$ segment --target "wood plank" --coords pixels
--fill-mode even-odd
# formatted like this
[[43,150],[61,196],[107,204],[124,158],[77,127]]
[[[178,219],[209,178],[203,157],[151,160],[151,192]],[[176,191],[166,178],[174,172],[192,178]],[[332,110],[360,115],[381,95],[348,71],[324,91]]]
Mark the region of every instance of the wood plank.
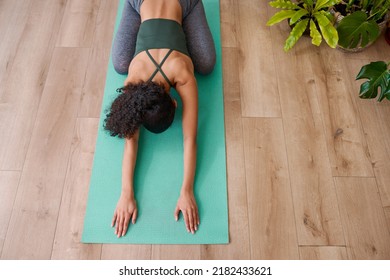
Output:
[[90,0],[86,1],[72,0],[68,0],[67,3],[65,13],[62,22],[61,27],[56,45],[58,47],[91,47],[94,35],[95,28],[97,15],[99,10],[100,0]]
[[277,74],[278,86],[280,94],[289,167],[292,192],[293,196],[296,226],[298,235],[299,245],[345,245],[334,185],[329,160],[320,108],[316,96],[316,80],[312,74],[311,67],[313,57],[319,55],[306,36],[302,38],[293,49],[286,53],[281,49],[288,33],[287,26],[280,26],[273,26],[271,30],[275,61],[276,65],[280,65]]
[[0,191],[1,195],[0,204],[0,257],[2,254],[2,250],[8,227],[14,203],[20,177],[20,172],[12,171],[0,171]]
[[119,0],[101,0],[97,17],[95,24],[95,28],[93,40],[93,45],[92,43],[93,48],[105,49],[110,50],[112,42],[114,31],[115,22],[119,3]]
[[90,117],[99,118],[101,110],[102,102],[105,86],[107,70],[108,61],[109,61],[110,50],[97,48],[92,48],[90,51],[90,55],[88,63],[88,69],[86,74],[85,81],[82,92],[82,97],[80,105],[78,112],[78,117]]
[[[369,49],[369,50],[372,49],[374,50],[371,52],[370,51],[368,56],[367,54],[366,60],[375,61],[380,61],[384,60],[388,61],[389,57],[383,54],[387,54],[389,50],[389,45],[386,40],[385,37],[385,31]],[[374,52],[375,50],[375,54]]]
[[150,260],[152,252],[152,245],[134,245],[114,244],[104,244],[102,248],[102,252],[101,259],[104,260],[108,260],[112,259],[119,260]]
[[[237,42],[238,33],[236,21],[238,20],[238,4],[236,0],[220,0],[220,13],[221,35],[221,39],[222,47],[238,47],[239,45]],[[237,67],[237,65],[234,66]]]
[[385,207],[384,209],[385,215],[387,222],[389,233],[390,231],[390,207]]
[[[7,97],[7,89],[6,84],[12,68],[14,59],[18,49],[20,38],[22,35],[26,25],[30,8],[30,1],[23,1],[5,0],[0,2],[0,32],[1,36],[0,45],[0,131],[9,133],[13,126],[15,119],[15,110],[13,105]],[[0,137],[0,169],[1,167],[1,157],[7,149],[8,139],[3,132],[4,136]]]
[[362,125],[365,139],[368,145],[366,153],[370,159],[371,164],[373,168],[378,185],[383,206],[390,206],[390,165],[388,164],[390,161],[390,141],[387,140],[390,138],[390,125],[388,121],[388,117],[390,114],[390,106],[386,106],[386,103],[381,104],[374,100],[361,99],[358,97],[360,86],[364,81],[356,81],[352,80],[357,74],[362,66],[370,62],[367,60],[348,60],[348,71],[350,79],[347,81],[350,85],[351,89],[351,96],[356,102]]
[[248,219],[247,196],[245,173],[244,144],[242,133],[241,104],[240,100],[238,68],[236,66],[239,60],[238,50],[235,48],[228,48],[222,48],[223,56],[223,69],[230,69],[223,72],[224,90],[225,125],[226,143],[227,177],[228,197],[229,219],[229,234],[230,244],[226,245],[203,245],[201,248],[201,259],[250,259],[249,228]]
[[157,260],[199,260],[201,254],[200,245],[153,245],[152,248],[152,259]]
[[[222,67],[227,70],[223,72],[223,76],[224,102],[239,101],[241,100],[240,86],[239,73],[239,69],[236,67],[239,63],[240,57],[238,48],[226,47],[222,47]],[[239,114],[240,115],[236,115],[237,118],[241,118],[241,108]]]
[[82,93],[82,101],[79,110],[78,117],[100,117],[101,105],[105,86],[107,67],[108,66],[112,40],[114,31],[114,27],[119,1],[106,0],[102,0],[100,6],[96,21],[96,27],[94,33],[93,41],[86,78]]
[[[242,135],[242,121],[241,116],[240,101],[225,101],[225,121],[227,168],[228,199],[229,217],[229,237],[230,241],[229,245],[206,245],[202,246],[202,250],[201,259],[250,259],[249,223],[248,217],[246,180],[245,176],[244,141]],[[225,93],[231,92],[226,90]]]
[[[59,28],[65,7],[64,0],[56,0],[52,1],[40,0],[24,2],[19,0],[13,3],[16,9],[10,16],[14,18],[25,18],[21,20],[10,19],[5,37],[1,42],[2,52],[12,51],[15,57],[11,67],[11,61],[7,64],[11,71],[7,90],[1,95],[1,102],[10,102],[16,99],[14,92],[16,91],[20,94],[24,84],[28,82],[31,90],[34,85],[39,85],[46,76],[51,57],[57,32]],[[12,88],[13,84],[16,87]]]
[[386,146],[386,150],[390,153],[390,122],[388,121],[390,113],[390,102],[386,100],[383,103],[377,104],[377,108],[380,121],[382,129],[382,134],[378,134],[379,137],[379,135],[383,135],[382,137],[384,138]]
[[5,0],[0,2],[0,32],[1,36],[0,47],[0,103],[4,102],[2,97],[4,89],[4,82],[7,78],[12,67],[14,58],[18,48],[20,39],[28,19],[28,14],[30,10],[30,1],[23,1]]
[[[0,163],[2,159],[1,156],[5,151],[6,146],[8,142],[8,140],[5,133],[9,133],[14,125],[15,118],[15,114],[14,109],[12,105],[8,103],[0,103],[0,131],[2,131],[2,133],[0,139]],[[5,170],[3,169],[2,169],[0,164],[0,169],[1,170]],[[1,84],[0,87],[1,89]]]
[[298,248],[291,189],[290,186],[286,152],[284,141],[282,121],[279,119],[243,119],[245,162],[246,177],[247,181],[248,209],[250,233],[251,259],[299,259]]
[[316,87],[319,99],[319,103],[325,128],[326,138],[329,156],[332,167],[332,174],[335,176],[357,176],[370,177],[374,176],[371,164],[365,150],[366,144],[357,112],[356,108],[349,92],[352,90],[345,81],[351,79],[345,68],[345,55],[341,52],[337,52],[325,46],[320,49],[320,56],[312,56],[313,68],[315,76]]
[[21,170],[25,159],[34,124],[52,56],[54,45],[64,9],[64,1],[60,0],[51,1],[41,0],[35,0],[30,6],[27,22],[16,48],[17,50],[13,63],[11,71],[8,76],[4,86],[5,88],[2,93],[2,103],[7,103],[13,106],[13,116],[12,127],[9,127],[9,132],[5,136],[5,145],[0,148],[0,169],[5,170]]
[[374,178],[359,178],[337,177],[335,179],[340,211],[342,218],[347,247],[348,259],[367,259],[371,260],[378,259],[390,259],[390,233],[386,223],[386,219],[384,213],[378,193],[378,189]]
[[80,244],[81,234],[83,230],[84,218],[87,200],[94,153],[99,119],[90,118],[84,118],[82,119],[77,119],[76,126],[73,137],[68,168],[65,180],[64,189],[62,199],[51,258],[54,259],[100,259],[102,244]]
[[[267,11],[268,1],[257,1],[255,5],[253,0],[240,0],[238,7],[238,19],[236,19],[237,27],[239,31],[240,62],[238,66],[239,67],[241,92],[242,114],[245,117],[281,117],[280,103],[277,83],[276,78],[275,63],[272,54],[272,47],[271,40],[265,39],[271,37],[269,29],[266,25],[268,18]],[[261,53],[263,55],[255,56],[255,60],[253,54]]]
[[13,259],[50,259],[58,215],[67,167],[72,137],[86,69],[88,56],[88,49],[59,48],[55,50],[39,109],[33,133],[24,165],[20,183],[8,231],[3,250],[2,258]]
[[299,247],[300,255],[300,259],[303,260],[344,260],[348,259],[347,254],[346,247],[320,246],[314,246],[316,247],[308,246],[301,246]]

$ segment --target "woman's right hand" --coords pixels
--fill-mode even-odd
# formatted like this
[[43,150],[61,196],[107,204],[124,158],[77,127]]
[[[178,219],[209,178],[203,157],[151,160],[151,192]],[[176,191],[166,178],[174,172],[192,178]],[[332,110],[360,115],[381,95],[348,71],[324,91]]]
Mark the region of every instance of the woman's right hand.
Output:
[[118,238],[123,236],[126,234],[130,220],[131,220],[133,224],[135,224],[137,216],[137,206],[136,201],[135,199],[128,196],[122,194],[117,204],[116,210],[115,210],[111,226],[114,227],[115,225],[115,234]]

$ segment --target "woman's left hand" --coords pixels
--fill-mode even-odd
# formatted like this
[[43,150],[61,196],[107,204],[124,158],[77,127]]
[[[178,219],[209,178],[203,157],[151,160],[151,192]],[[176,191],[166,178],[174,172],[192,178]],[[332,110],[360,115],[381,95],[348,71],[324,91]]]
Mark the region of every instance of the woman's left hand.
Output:
[[176,208],[174,214],[175,219],[177,222],[179,215],[180,211],[182,212],[186,227],[188,232],[190,232],[194,234],[197,229],[200,222],[199,217],[198,210],[196,202],[193,191],[186,191],[182,192],[178,200]]

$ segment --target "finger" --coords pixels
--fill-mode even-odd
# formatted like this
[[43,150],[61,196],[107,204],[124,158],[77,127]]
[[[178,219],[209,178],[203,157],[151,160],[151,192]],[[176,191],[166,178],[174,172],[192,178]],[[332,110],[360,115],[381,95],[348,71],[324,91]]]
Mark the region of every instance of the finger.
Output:
[[123,226],[122,233],[121,231],[120,237],[123,237],[126,233],[128,228],[128,224],[126,224],[126,221]]
[[121,233],[123,229],[124,217],[122,216],[119,221],[119,225],[117,235],[119,239]]
[[200,223],[200,221],[199,212],[197,208],[196,211],[196,218],[197,216],[196,221],[196,231]]
[[193,211],[193,223],[194,231],[198,230],[197,229],[197,219],[198,221],[197,212],[195,208]]
[[123,229],[121,233],[121,236],[124,236],[125,235],[127,231],[130,218],[130,215],[128,214],[127,213],[124,220]]
[[193,220],[194,222],[193,215],[193,211],[189,211],[188,216],[189,220],[189,224],[190,232],[193,233],[194,233],[194,225]]
[[181,209],[177,206],[174,212],[174,216],[176,221],[178,221],[180,210]]
[[117,213],[115,212],[112,220],[111,227],[114,227],[117,215]]
[[132,216],[132,223],[135,224],[137,218],[138,212],[138,211],[139,210],[135,209]]
[[115,223],[115,235],[118,235],[120,223],[120,217],[121,216],[117,215]]
[[186,228],[189,233],[190,231],[189,225],[189,221],[188,212],[186,211],[182,211],[183,216],[185,223]]

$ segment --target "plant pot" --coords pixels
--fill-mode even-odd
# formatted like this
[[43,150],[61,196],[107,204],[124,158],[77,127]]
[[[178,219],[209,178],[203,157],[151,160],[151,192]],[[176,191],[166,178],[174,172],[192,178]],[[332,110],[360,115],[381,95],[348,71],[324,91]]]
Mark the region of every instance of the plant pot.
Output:
[[[352,49],[348,48],[345,48],[339,45],[337,45],[337,49],[347,52],[359,52],[365,49],[373,44],[376,40],[367,44],[366,46],[362,47],[361,48],[360,43],[358,47]],[[380,34],[381,34],[378,38],[383,34],[386,29],[386,26],[387,22],[390,18],[390,12],[388,12],[385,16],[382,22],[378,23],[378,25],[380,30]],[[330,12],[332,13],[335,18],[335,26],[337,27],[338,25],[344,17],[341,13],[331,9]]]

